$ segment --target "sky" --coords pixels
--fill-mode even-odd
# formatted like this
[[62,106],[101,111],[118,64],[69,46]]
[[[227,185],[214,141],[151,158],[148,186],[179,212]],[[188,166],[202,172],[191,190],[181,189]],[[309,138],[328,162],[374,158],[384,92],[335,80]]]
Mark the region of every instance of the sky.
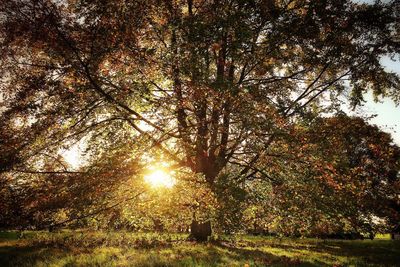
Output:
[[[400,106],[396,106],[392,100],[388,98],[380,99],[380,102],[375,102],[371,94],[367,94],[365,97],[366,102],[363,106],[359,108],[354,112],[348,112],[352,115],[377,115],[368,122],[375,124],[384,131],[391,133],[395,143],[400,144]],[[389,71],[395,72],[400,76],[400,56],[399,54],[395,62],[388,57],[382,58],[381,62],[385,67]],[[354,2],[361,3],[365,3],[370,4],[374,2],[373,0],[353,0]],[[385,0],[381,2],[390,2],[387,0]]]
[[[358,108],[354,111],[349,111],[348,107],[343,107],[350,115],[369,116],[376,115],[375,117],[369,120],[369,123],[377,125],[382,130],[391,134],[396,144],[400,145],[400,106],[396,106],[396,104],[389,98],[380,98],[378,102],[375,102],[371,93],[367,93],[364,97],[366,101],[362,106]],[[387,57],[384,57],[381,61],[385,68],[389,71],[395,72],[400,76],[400,60],[394,61]]]

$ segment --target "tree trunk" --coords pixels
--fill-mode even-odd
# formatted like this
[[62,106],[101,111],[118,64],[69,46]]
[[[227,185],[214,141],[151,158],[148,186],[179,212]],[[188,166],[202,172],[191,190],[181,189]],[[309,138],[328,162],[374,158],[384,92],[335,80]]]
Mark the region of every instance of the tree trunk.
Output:
[[204,242],[208,240],[208,237],[210,237],[212,232],[211,226],[211,222],[209,221],[205,221],[207,222],[200,223],[195,220],[193,220],[191,224],[190,231],[191,231],[190,238],[192,238],[200,242]]

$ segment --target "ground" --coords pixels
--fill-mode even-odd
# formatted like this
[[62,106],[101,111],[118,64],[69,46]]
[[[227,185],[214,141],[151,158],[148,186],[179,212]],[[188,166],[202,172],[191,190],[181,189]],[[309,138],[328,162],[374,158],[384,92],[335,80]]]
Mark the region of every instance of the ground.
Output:
[[57,233],[39,232],[0,232],[0,266],[101,266],[267,266],[400,266],[400,241],[395,241],[382,239],[349,241],[337,240],[300,239],[245,236],[241,235],[233,236],[214,237],[215,241],[207,243],[198,243],[187,241],[187,236],[180,234],[132,233],[122,232],[76,231],[65,230]]

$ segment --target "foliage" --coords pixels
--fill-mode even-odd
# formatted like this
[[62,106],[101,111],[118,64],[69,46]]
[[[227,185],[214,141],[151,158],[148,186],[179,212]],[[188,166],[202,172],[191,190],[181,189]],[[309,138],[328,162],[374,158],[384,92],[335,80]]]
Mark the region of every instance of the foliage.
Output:
[[[325,120],[324,116],[334,114],[339,108],[340,97],[347,94],[354,108],[361,103],[365,92],[372,91],[376,97],[389,96],[399,102],[399,76],[386,71],[379,62],[382,56],[400,53],[398,23],[400,8],[399,1],[379,2],[370,5],[341,0],[297,0],[293,1],[275,0],[170,1],[152,0],[123,1],[53,0],[5,0],[0,3],[0,98],[0,189],[1,227],[44,228],[79,222],[85,225],[102,224],[116,229],[130,225],[135,229],[164,224],[173,228],[177,221],[186,222],[196,216],[204,220],[212,219],[228,231],[242,227],[236,224],[251,217],[257,221],[264,214],[286,234],[305,234],[329,221],[332,229],[341,229],[342,219],[358,230],[365,221],[370,229],[375,215],[392,224],[398,219],[398,148],[391,144],[390,137],[356,119],[344,119],[339,116]],[[182,184],[184,193],[174,188],[169,196],[152,194],[141,179],[148,167],[166,161]],[[86,161],[76,170],[67,165],[60,154],[78,143],[85,143]],[[331,127],[344,130],[320,139]],[[299,225],[302,216],[308,220]]]
[[[310,122],[297,125],[289,143],[282,143],[273,149],[273,153],[267,154],[264,161],[257,167],[269,174],[269,181],[273,185],[261,191],[258,184],[256,194],[261,197],[259,201],[255,202],[249,207],[253,209],[253,223],[256,219],[254,212],[262,214],[269,222],[263,222],[264,227],[272,227],[274,232],[289,235],[319,235],[348,232],[374,233],[389,230],[397,224],[399,217],[399,179],[398,175],[400,154],[400,149],[392,141],[391,137],[374,126],[369,125],[362,119],[339,115],[334,117],[318,118]],[[254,177],[262,180],[262,176]],[[291,154],[285,153],[289,149]]]

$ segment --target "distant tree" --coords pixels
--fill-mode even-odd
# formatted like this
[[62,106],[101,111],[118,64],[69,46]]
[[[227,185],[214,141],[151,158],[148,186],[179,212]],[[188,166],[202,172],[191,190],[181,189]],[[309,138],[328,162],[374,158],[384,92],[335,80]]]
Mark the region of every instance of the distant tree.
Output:
[[[258,166],[261,170],[269,173],[272,180],[271,190],[267,191],[267,201],[261,202],[261,207],[265,207],[268,212],[276,217],[282,230],[277,230],[287,234],[308,235],[323,235],[350,232],[374,233],[390,230],[399,219],[400,163],[400,148],[394,144],[390,135],[367,123],[361,118],[339,115],[329,118],[318,118],[309,123],[299,125],[290,143],[286,144],[287,150],[279,152],[285,145],[279,146],[269,160]],[[277,159],[278,153],[283,156]],[[253,179],[261,179],[260,176]]]
[[326,181],[334,191],[333,201],[339,216],[347,217],[353,228],[365,232],[372,232],[388,230],[397,223],[400,218],[399,206],[400,202],[400,175],[400,148],[394,144],[390,135],[367,123],[362,118],[352,118],[343,115],[332,118],[324,119],[320,128],[309,137],[314,142],[319,142],[318,150],[324,155],[328,171],[333,179],[331,182],[329,173],[326,174]]

